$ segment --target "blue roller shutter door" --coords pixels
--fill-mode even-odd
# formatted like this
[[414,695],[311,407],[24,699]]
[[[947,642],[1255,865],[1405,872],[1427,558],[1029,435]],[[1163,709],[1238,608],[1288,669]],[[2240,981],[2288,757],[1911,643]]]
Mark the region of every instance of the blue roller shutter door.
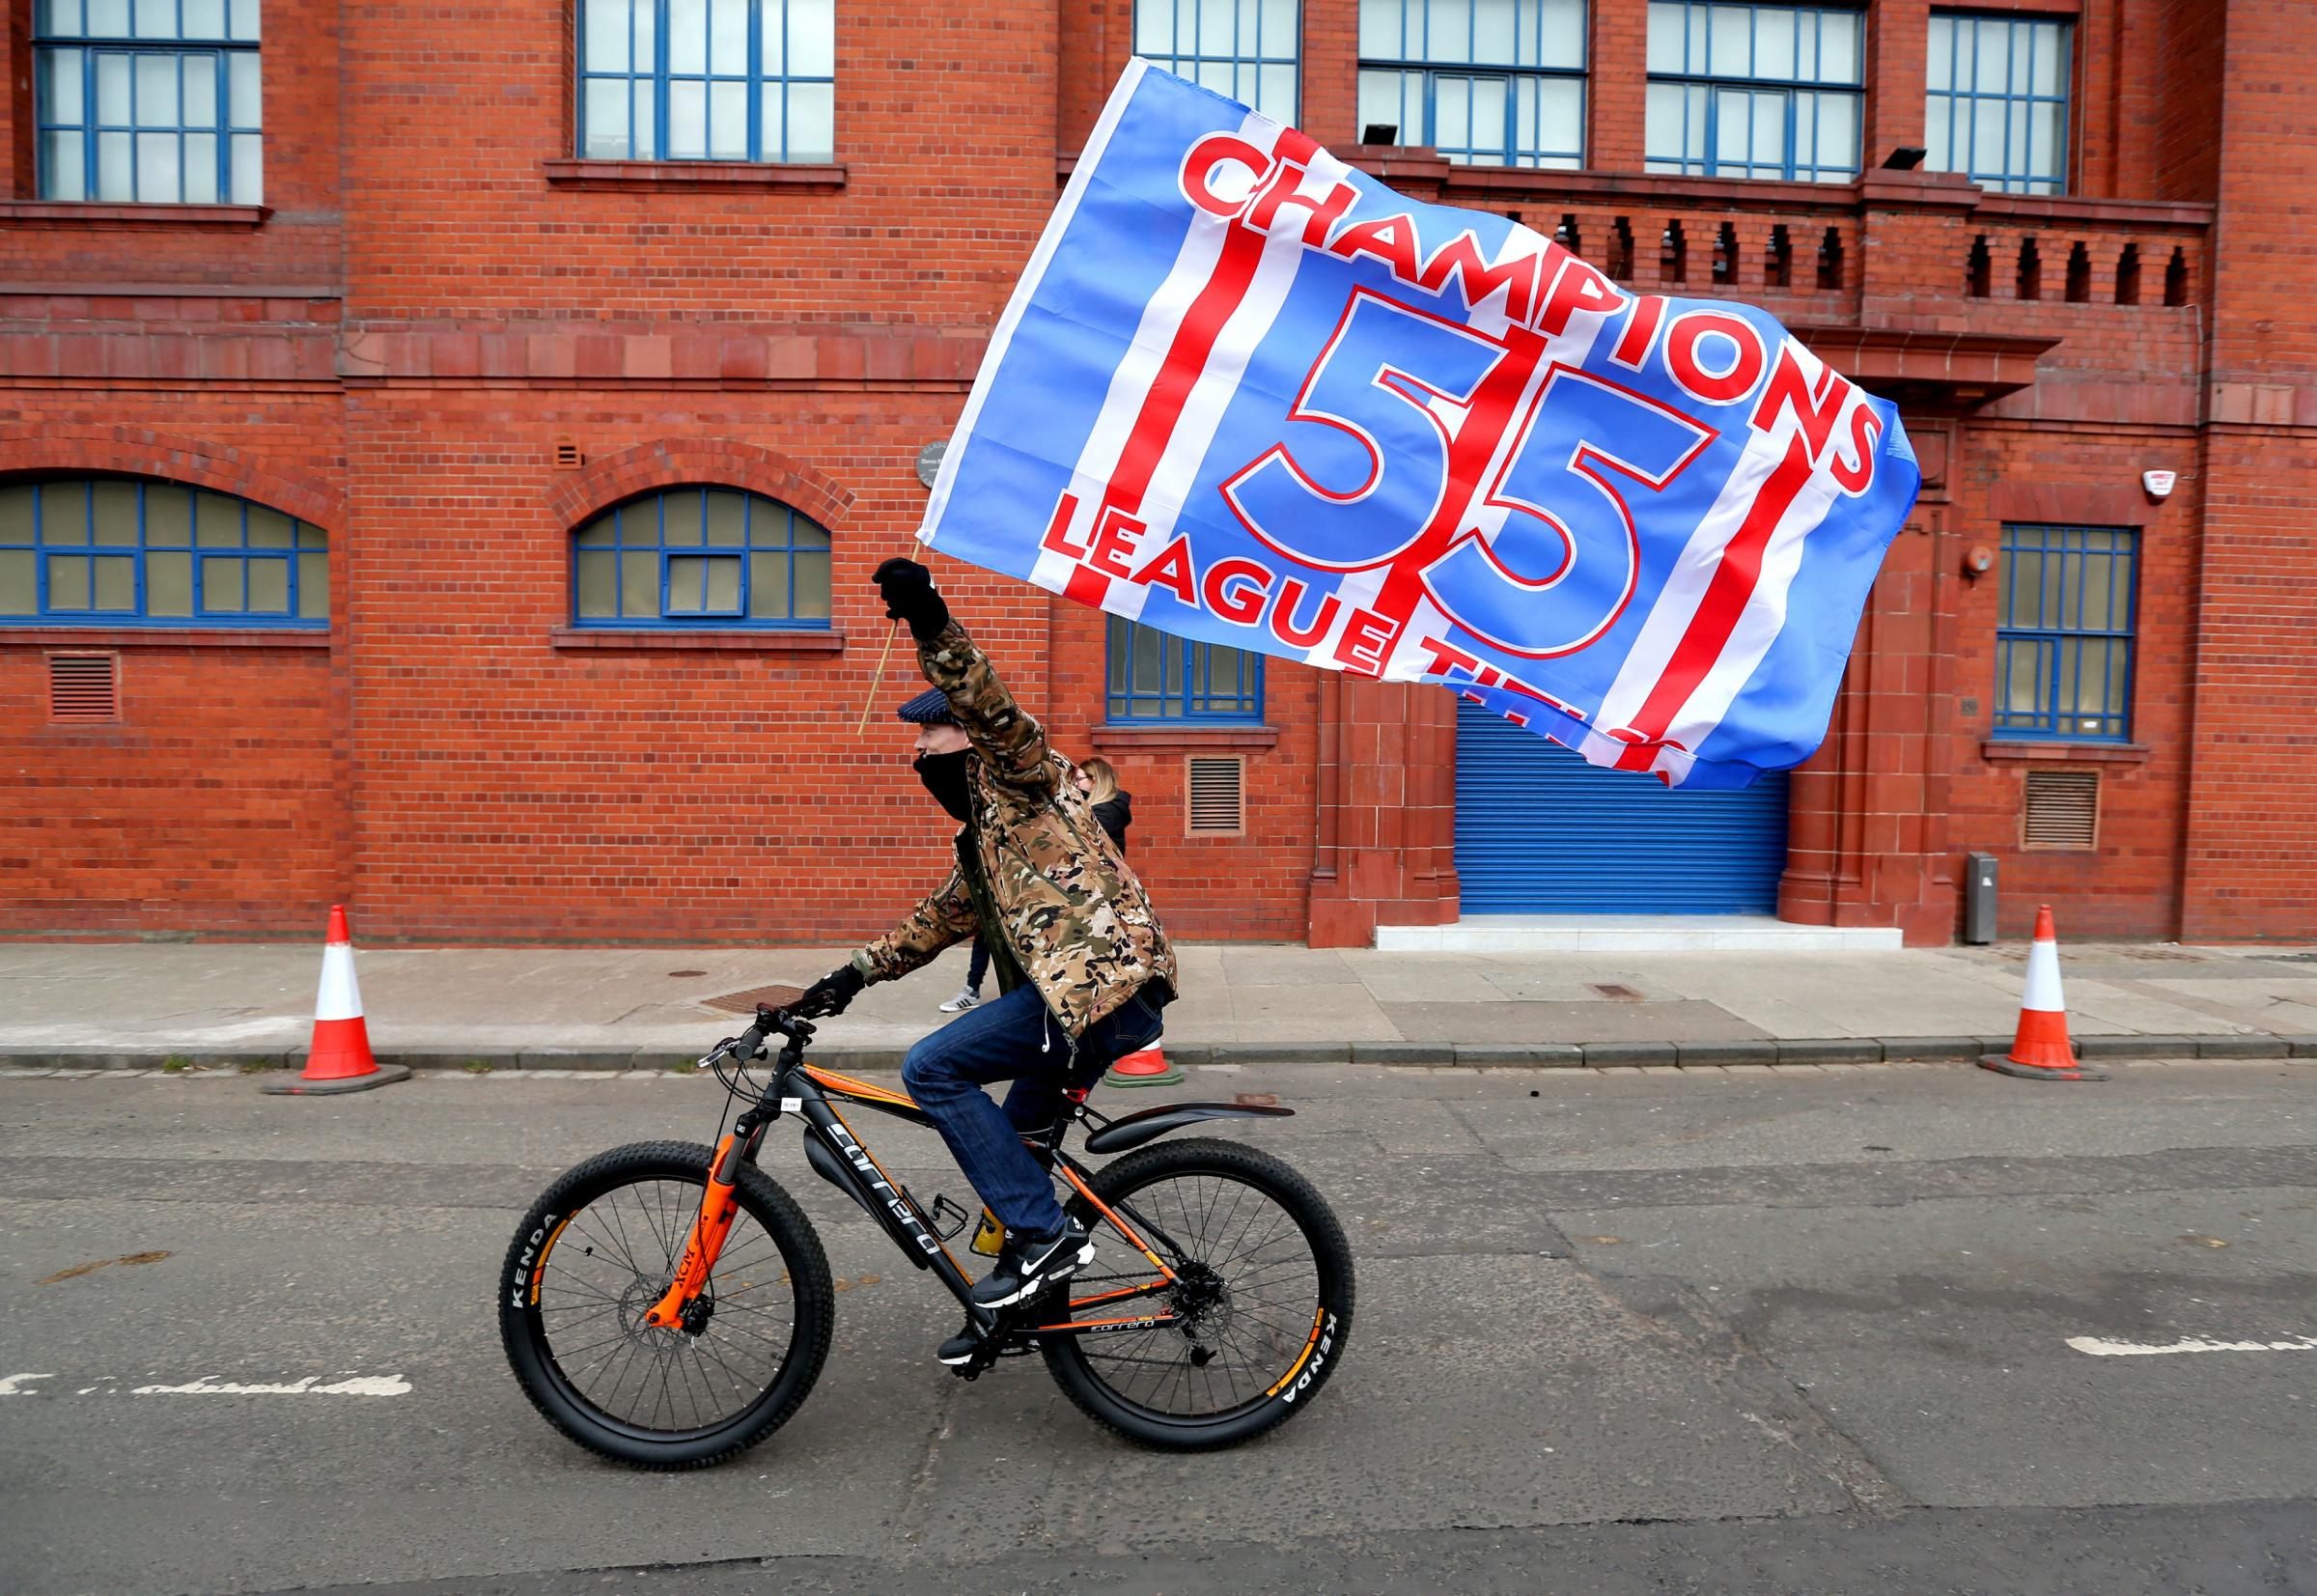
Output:
[[1456,852],[1464,914],[1689,914],[1773,912],[1786,853],[1788,781],[1781,771],[1736,793],[1666,790],[1653,779],[1590,769],[1578,756],[1469,703],[1460,703],[1458,718]]

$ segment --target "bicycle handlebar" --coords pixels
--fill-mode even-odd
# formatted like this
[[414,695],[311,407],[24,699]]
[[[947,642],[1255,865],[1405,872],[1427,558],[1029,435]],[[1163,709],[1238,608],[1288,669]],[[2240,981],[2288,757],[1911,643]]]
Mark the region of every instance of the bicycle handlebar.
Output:
[[816,1028],[811,1022],[794,1016],[789,1009],[759,1004],[755,1020],[741,1035],[721,1042],[698,1062],[704,1067],[712,1066],[728,1054],[737,1056],[743,1065],[759,1056],[768,1035],[778,1034],[787,1038],[791,1046],[783,1051],[799,1050],[813,1037]]

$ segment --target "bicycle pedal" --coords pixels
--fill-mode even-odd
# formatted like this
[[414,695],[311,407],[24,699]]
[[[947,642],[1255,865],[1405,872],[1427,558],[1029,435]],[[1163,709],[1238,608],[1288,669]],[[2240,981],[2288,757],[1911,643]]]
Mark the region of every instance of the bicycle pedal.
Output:
[[978,1227],[970,1247],[975,1254],[996,1258],[1002,1250],[1004,1229],[986,1206],[982,1211]]
[[945,1195],[936,1195],[927,1215],[930,1223],[944,1242],[954,1240],[972,1219],[972,1216]]

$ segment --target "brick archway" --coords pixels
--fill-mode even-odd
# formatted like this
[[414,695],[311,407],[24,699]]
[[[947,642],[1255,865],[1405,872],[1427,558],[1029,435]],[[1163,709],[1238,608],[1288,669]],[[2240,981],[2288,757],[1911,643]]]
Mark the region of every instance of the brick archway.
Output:
[[265,462],[233,448],[136,427],[63,427],[36,429],[0,427],[0,475],[42,473],[123,474],[194,485],[262,503],[335,534],[343,524],[343,494],[322,479],[295,468]]
[[730,439],[663,438],[636,445],[602,458],[553,486],[544,496],[551,512],[568,530],[604,509],[643,493],[671,487],[704,485],[744,489],[783,502],[833,531],[840,528],[854,500],[854,494],[819,470],[777,451]]

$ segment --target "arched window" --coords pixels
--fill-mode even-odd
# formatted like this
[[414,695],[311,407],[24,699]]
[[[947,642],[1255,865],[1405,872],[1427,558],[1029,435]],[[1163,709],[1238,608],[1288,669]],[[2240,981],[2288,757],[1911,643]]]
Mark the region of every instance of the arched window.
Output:
[[731,489],[688,487],[654,492],[599,514],[576,530],[572,552],[573,621],[577,627],[725,629],[734,628],[826,628],[830,618],[829,532],[804,515],[763,495]]
[[235,496],[158,480],[86,476],[50,478],[0,486],[0,623],[172,627],[327,628],[330,577],[323,531],[276,510]]

